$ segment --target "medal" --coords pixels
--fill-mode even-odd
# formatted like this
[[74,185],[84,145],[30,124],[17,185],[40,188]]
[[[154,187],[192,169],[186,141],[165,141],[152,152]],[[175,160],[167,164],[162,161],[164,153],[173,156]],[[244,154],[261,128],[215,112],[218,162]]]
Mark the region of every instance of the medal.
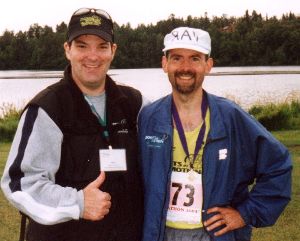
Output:
[[198,173],[194,173],[196,172],[192,169],[191,169],[188,174],[188,178],[192,183],[196,178],[196,174]]

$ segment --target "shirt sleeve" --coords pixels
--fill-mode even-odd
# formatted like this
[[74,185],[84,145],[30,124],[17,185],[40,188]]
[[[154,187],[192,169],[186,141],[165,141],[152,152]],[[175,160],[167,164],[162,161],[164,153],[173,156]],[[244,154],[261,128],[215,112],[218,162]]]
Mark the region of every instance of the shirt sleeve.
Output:
[[51,118],[47,114],[44,110],[38,107],[30,106],[23,114],[20,120],[11,148],[1,181],[1,187],[5,195],[11,204],[40,224],[50,225],[59,223],[74,219],[78,219],[82,216],[84,199],[82,190],[78,191],[74,188],[68,187],[63,187],[55,183],[55,175],[60,165],[61,149],[63,135],[61,131]]

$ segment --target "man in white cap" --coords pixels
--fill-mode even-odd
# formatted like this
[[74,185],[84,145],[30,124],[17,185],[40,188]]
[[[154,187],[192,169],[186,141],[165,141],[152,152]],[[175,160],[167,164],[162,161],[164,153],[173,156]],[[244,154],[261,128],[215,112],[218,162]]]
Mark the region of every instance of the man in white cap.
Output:
[[[172,94],[166,96],[144,108],[139,115],[139,142],[141,149],[142,170],[144,183],[145,203],[143,241],[207,241],[211,240],[224,241],[247,241],[251,239],[251,226],[260,227],[273,225],[290,200],[291,190],[291,174],[292,166],[290,156],[286,148],[280,143],[260,124],[238,106],[229,100],[207,93],[202,87],[205,75],[209,74],[214,62],[210,57],[211,47],[211,40],[208,32],[199,29],[184,27],[180,27],[165,36],[162,63],[163,69],[168,75],[172,88]],[[248,186],[255,183],[250,191]]]

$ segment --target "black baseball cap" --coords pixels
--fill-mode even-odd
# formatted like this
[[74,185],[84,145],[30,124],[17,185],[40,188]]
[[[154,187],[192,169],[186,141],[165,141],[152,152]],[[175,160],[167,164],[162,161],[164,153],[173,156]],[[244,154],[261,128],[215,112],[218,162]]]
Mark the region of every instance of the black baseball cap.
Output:
[[70,42],[79,36],[87,34],[96,35],[108,42],[114,42],[113,22],[109,14],[105,11],[100,9],[86,8],[81,8],[74,12],[71,18],[68,26],[67,35],[67,41]]

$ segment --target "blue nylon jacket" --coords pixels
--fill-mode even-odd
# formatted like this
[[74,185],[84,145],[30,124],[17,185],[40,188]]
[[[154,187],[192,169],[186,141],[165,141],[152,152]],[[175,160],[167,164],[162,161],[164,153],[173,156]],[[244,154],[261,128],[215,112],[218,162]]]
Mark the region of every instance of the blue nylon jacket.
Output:
[[[210,115],[210,129],[204,150],[203,159],[203,202],[202,221],[206,221],[209,217],[206,212],[208,208],[219,206],[230,206],[238,210],[247,225],[243,228],[229,232],[219,237],[213,237],[214,230],[210,234],[215,241],[247,241],[251,239],[251,227],[261,227],[273,225],[290,200],[291,192],[291,180],[292,162],[288,150],[279,142],[256,120],[234,103],[224,98],[215,96],[207,93]],[[145,197],[145,209],[143,241],[163,241],[166,219],[170,195],[169,190],[171,173],[173,133],[171,110],[171,94],[143,108],[139,116],[139,142],[141,150],[141,162],[143,177]],[[251,184],[251,191],[247,190]]]

